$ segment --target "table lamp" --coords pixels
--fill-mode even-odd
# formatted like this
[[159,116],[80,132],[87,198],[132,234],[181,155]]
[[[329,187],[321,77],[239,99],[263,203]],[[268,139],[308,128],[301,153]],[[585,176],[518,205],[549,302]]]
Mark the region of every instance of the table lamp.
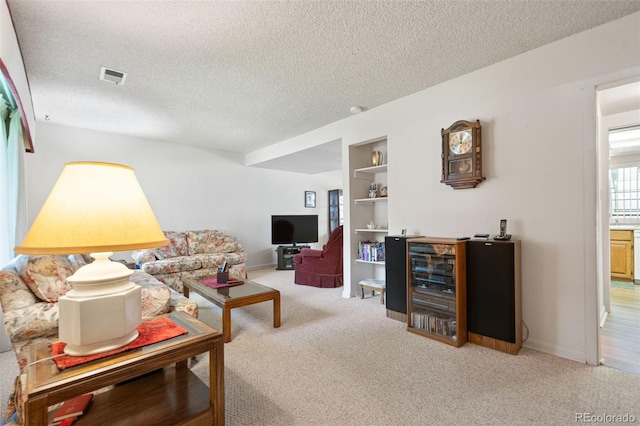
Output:
[[168,243],[135,176],[133,168],[117,164],[94,162],[73,162],[66,165],[21,245],[15,248],[16,253],[37,255],[54,254],[77,254],[90,253],[95,260],[79,269],[66,280],[73,288],[59,298],[59,339],[66,344],[65,351],[68,355],[79,356],[103,352],[124,346],[138,337],[137,327],[141,322],[141,287],[128,280],[133,271],[121,263],[109,260],[114,251],[124,251],[162,246]]

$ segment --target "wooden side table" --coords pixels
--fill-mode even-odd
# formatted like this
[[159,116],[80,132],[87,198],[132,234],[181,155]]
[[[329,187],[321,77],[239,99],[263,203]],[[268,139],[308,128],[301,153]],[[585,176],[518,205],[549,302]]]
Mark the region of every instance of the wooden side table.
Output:
[[[23,375],[26,385],[24,411],[24,425],[48,425],[47,410],[49,406],[82,394],[113,386],[110,390],[96,394],[87,412],[75,421],[73,425],[93,425],[98,424],[121,425],[142,424],[165,425],[224,425],[224,346],[222,334],[184,312],[174,312],[166,315],[178,325],[188,330],[188,334],[59,371],[53,360],[47,358],[51,356],[50,346],[45,342],[34,343],[29,349],[28,362],[33,364],[26,367]],[[187,368],[187,360],[204,352],[209,352],[209,387]]]
[[376,292],[380,292],[380,300],[381,304],[385,304],[384,297],[386,288],[386,284],[385,280],[375,279],[364,279],[359,282],[361,293],[361,298],[364,298],[364,290],[367,289],[371,291],[374,296]]

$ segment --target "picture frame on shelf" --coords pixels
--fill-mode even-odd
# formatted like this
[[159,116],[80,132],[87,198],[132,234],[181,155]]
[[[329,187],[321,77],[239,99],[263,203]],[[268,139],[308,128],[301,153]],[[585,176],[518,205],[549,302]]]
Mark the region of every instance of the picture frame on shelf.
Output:
[[305,207],[308,208],[315,208],[316,206],[316,192],[314,191],[305,191]]

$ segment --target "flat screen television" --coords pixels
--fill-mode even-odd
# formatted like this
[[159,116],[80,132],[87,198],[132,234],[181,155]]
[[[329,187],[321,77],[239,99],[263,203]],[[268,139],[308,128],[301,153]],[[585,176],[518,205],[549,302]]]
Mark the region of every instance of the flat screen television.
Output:
[[272,215],[272,244],[286,244],[307,243],[318,242],[318,215]]

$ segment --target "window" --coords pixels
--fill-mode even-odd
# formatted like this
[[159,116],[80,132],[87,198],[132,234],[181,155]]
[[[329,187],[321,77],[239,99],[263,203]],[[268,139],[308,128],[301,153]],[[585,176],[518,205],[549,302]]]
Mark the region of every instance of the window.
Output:
[[640,167],[635,166],[631,167],[612,168],[609,172],[610,194],[610,213],[612,217],[640,217],[640,196],[639,185]]
[[640,165],[640,125],[629,125],[609,130],[609,143],[610,165],[609,175],[610,193],[610,215],[614,220],[622,217],[635,218],[640,218],[640,200],[639,187]]

